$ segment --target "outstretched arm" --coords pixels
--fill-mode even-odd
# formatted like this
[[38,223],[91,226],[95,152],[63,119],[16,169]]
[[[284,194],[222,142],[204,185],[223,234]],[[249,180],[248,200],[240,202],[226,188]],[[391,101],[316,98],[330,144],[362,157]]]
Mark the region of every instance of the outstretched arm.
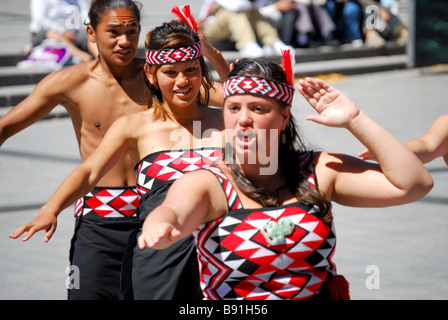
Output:
[[47,76],[39,82],[29,96],[3,116],[0,119],[0,146],[9,138],[19,132],[43,118],[55,107],[62,102],[65,83],[59,80],[60,76],[66,70],[61,70]]
[[299,82],[299,90],[318,114],[309,115],[305,118],[328,126],[346,128],[362,143],[376,155],[379,165],[366,162],[351,156],[325,153],[320,156],[316,169],[316,173],[324,177],[320,179],[320,187],[329,200],[333,200],[345,205],[358,206],[384,206],[401,204],[417,200],[429,192],[433,184],[432,178],[419,159],[398,139],[371,119],[363,112],[347,97],[339,91],[321,80],[308,78]]
[[186,174],[174,182],[170,188],[163,203],[152,211],[145,220],[142,228],[142,232],[138,239],[138,245],[141,250],[147,247],[158,249],[164,249],[190,234],[203,222],[213,220],[225,214],[227,207],[227,201],[218,180],[209,172],[205,170],[196,170],[198,171]]
[[122,133],[126,131],[130,126],[119,118],[108,131],[100,145],[91,156],[75,169],[62,183],[53,194],[48,201],[40,210],[36,218],[16,229],[9,237],[15,240],[27,231],[27,235],[22,239],[27,242],[37,231],[45,230],[44,242],[48,242],[56,230],[58,214],[73,203],[78,199],[88,193],[98,182],[126,153],[128,147],[127,140]]

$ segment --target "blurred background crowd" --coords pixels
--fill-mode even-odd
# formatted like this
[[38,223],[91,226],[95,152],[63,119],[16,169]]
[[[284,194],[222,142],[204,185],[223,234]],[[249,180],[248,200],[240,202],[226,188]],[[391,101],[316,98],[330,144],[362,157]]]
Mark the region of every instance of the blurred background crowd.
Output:
[[[240,57],[256,58],[261,57],[279,56],[283,48],[315,48],[323,46],[347,46],[355,48],[380,48],[392,41],[400,45],[406,45],[409,32],[405,21],[408,10],[408,1],[398,0],[203,0],[199,12],[194,12],[199,24],[207,38],[219,48],[230,51],[237,50]],[[31,0],[30,5],[31,22],[29,27],[30,35],[30,43],[24,46],[23,51],[29,58],[19,66],[26,68],[38,64],[46,63],[55,70],[66,64],[72,64],[88,60],[96,54],[89,46],[83,24],[88,23],[87,14],[90,0]],[[58,56],[51,61],[47,61],[49,51],[53,52],[58,51]],[[63,50],[68,47],[70,55]]]
[[347,45],[355,47],[363,47],[377,48],[385,45],[387,41],[396,41],[402,45],[406,44],[408,36],[407,28],[400,15],[400,10],[405,11],[407,6],[404,2],[396,0],[205,0],[198,17],[202,24],[203,31],[210,40],[223,40],[233,42],[242,57],[256,57],[267,56],[278,53],[280,47],[309,48],[324,46],[332,46]]

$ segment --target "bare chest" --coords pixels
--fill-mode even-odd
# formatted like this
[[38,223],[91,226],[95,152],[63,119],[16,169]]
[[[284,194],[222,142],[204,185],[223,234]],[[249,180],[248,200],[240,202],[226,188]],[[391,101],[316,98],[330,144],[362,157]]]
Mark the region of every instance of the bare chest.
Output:
[[71,98],[74,108],[78,109],[79,117],[76,125],[81,130],[93,135],[99,135],[103,136],[108,129],[119,117],[148,109],[147,108],[147,96],[143,87],[138,93],[137,90],[126,90],[117,84],[115,85],[108,85],[98,81],[90,81],[75,92]]

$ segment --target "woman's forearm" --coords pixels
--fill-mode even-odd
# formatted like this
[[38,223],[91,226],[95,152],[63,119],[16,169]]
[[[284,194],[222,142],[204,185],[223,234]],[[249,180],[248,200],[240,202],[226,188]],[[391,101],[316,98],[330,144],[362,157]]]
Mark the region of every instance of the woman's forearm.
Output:
[[384,174],[390,182],[400,189],[421,193],[422,189],[427,190],[431,188],[433,184],[432,178],[421,162],[411,150],[397,138],[392,134],[368,117],[362,110],[348,125],[347,129],[374,154]]
[[52,214],[56,217],[65,209],[92,190],[96,185],[99,180],[99,177],[92,177],[90,173],[81,164],[63,181],[40,211],[44,211],[48,214]]

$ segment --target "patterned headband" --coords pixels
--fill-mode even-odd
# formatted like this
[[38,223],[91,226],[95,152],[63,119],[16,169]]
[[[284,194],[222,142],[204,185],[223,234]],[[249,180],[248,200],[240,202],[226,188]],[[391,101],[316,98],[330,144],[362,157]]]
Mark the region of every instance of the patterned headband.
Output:
[[224,98],[225,99],[229,96],[239,94],[253,94],[266,96],[283,102],[290,106],[292,103],[294,92],[294,88],[287,84],[263,78],[252,76],[237,76],[228,78],[223,84]]
[[191,46],[186,47],[156,50],[146,50],[146,62],[150,65],[160,65],[186,61],[200,58],[202,55],[201,43],[197,42]]

